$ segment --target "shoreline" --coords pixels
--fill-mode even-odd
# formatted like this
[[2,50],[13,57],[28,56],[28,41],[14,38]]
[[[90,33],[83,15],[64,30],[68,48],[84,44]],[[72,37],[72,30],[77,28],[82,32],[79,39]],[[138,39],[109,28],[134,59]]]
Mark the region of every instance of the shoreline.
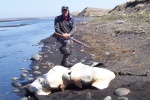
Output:
[[[115,89],[120,88],[125,88],[130,89],[130,93],[124,97],[128,98],[132,100],[145,100],[149,98],[149,94],[150,90],[148,88],[150,87],[149,83],[150,83],[149,77],[150,78],[149,74],[146,76],[139,76],[141,75],[145,75],[145,71],[150,71],[148,59],[143,57],[145,56],[141,56],[141,53],[149,57],[148,52],[149,48],[148,43],[149,34],[143,33],[139,30],[135,31],[136,30],[126,30],[128,24],[128,27],[132,27],[130,25],[139,23],[141,22],[130,22],[130,20],[126,23],[126,18],[122,19],[122,23],[118,25],[117,19],[109,19],[109,24],[106,20],[101,19],[94,19],[97,21],[92,21],[82,24],[77,25],[77,30],[74,34],[74,38],[79,40],[91,46],[92,49],[82,48],[79,44],[74,44],[73,54],[71,56],[71,60],[75,62],[73,63],[82,62],[95,61],[103,63],[106,67],[105,68],[115,72],[121,72],[124,74],[118,74],[114,80],[110,84],[108,88],[103,90],[92,89],[91,87],[85,87],[84,89],[80,89],[72,87],[69,88],[64,91],[58,91],[53,93],[49,96],[34,96],[40,100],[50,100],[48,99],[57,100],[71,100],[69,99],[78,100],[86,100],[84,99],[91,100],[91,99],[98,100],[103,100],[105,97],[110,96],[114,99],[120,98],[114,94]],[[38,66],[40,69],[32,70],[30,72],[34,78],[46,73],[52,66],[49,64],[59,65],[61,60],[61,56],[59,50],[58,50],[60,45],[56,43],[55,38],[49,37],[40,41],[43,45],[42,49],[38,54],[42,56],[42,61],[32,61],[30,68],[33,69],[33,66]],[[40,74],[38,73],[35,74],[35,70],[36,71],[42,72]],[[30,100],[34,100],[36,99],[31,97]],[[122,26],[122,30],[118,27]],[[142,39],[145,43],[141,43]],[[142,62],[136,62],[139,61],[140,58]],[[148,39],[144,41],[145,37]],[[147,24],[146,22],[141,25]],[[150,32],[149,28],[147,32]],[[30,97],[30,94],[26,95]]]

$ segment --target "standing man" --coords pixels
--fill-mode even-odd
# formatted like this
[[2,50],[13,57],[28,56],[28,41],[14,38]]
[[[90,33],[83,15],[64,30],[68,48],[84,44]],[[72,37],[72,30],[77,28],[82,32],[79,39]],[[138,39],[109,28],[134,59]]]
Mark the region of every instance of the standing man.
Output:
[[72,49],[72,42],[69,38],[75,31],[76,30],[74,18],[72,16],[69,12],[69,8],[67,6],[63,6],[61,10],[62,15],[61,13],[61,15],[56,17],[55,20],[54,25],[55,31],[56,32],[52,35],[57,38],[57,40],[63,45],[60,47],[60,51],[63,56],[63,58],[61,62],[61,65],[67,67],[71,67],[73,64],[69,62],[69,56],[71,55]]

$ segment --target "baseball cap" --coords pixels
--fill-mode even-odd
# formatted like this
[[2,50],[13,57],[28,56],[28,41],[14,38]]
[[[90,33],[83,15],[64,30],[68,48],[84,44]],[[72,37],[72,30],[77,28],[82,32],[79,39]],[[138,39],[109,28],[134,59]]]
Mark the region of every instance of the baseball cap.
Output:
[[64,10],[69,10],[69,7],[67,6],[63,6],[62,8],[62,12]]

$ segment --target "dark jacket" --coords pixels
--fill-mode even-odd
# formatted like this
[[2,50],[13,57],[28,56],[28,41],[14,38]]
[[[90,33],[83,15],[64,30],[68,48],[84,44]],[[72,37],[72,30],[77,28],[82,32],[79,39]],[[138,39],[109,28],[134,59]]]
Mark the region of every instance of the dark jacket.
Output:
[[55,18],[54,26],[55,30],[55,32],[62,34],[65,33],[67,33],[71,35],[75,32],[76,29],[75,22],[74,18],[70,19],[72,20],[72,25],[70,25],[70,21],[68,20],[69,21],[64,20],[64,17],[63,19],[62,15],[58,16]]

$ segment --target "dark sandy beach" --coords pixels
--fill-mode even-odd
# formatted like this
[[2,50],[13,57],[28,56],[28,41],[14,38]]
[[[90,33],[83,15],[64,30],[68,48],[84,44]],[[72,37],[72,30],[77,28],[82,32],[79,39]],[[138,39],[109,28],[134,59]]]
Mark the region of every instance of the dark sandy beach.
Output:
[[[65,91],[56,91],[48,96],[34,96],[28,93],[24,96],[30,96],[30,100],[87,100],[103,100],[107,96],[111,96],[112,100],[117,100],[120,96],[115,95],[114,91],[118,88],[126,88],[130,90],[130,94],[123,96],[131,100],[150,100],[149,92],[150,93],[149,87],[150,89],[150,78],[149,74],[150,58],[150,29],[149,22],[145,21],[149,19],[143,18],[140,19],[141,22],[135,21],[131,18],[123,17],[121,18],[122,22],[121,25],[118,21],[119,18],[109,19],[109,15],[104,18],[99,18],[89,22],[85,24],[81,24],[77,25],[77,30],[74,34],[74,38],[75,38],[89,45],[90,45],[91,49],[86,48],[78,44],[74,43],[73,52],[71,56],[71,60],[74,64],[78,62],[82,62],[85,63],[89,61],[95,61],[100,62],[104,64],[104,66],[100,66],[115,72],[117,77],[112,81],[107,89],[101,90],[96,89],[90,86],[87,86],[82,89],[76,88],[78,87],[72,86],[68,87]],[[49,37],[40,41],[43,45],[42,49],[39,53],[42,57],[42,61],[32,61],[31,68],[34,66],[39,66],[39,69],[35,71],[39,71],[43,74],[47,73],[51,66],[48,67],[48,63],[54,63],[54,65],[59,65],[61,61],[61,55],[59,51],[60,44],[57,44],[53,37]],[[29,72],[35,77],[42,75],[40,74],[36,74],[32,73],[36,70],[33,70]],[[142,30],[139,28],[144,26],[147,25],[147,27]],[[128,100],[126,99],[120,99],[123,100]],[[142,24],[138,24],[142,22]]]
[[[77,24],[77,30],[74,34],[74,38],[79,40],[87,44],[91,47],[90,49],[75,43],[74,42],[73,52],[71,56],[71,60],[74,64],[80,62],[85,63],[89,61],[93,61],[102,63],[102,66],[98,67],[103,67],[112,71],[116,74],[115,80],[112,80],[108,88],[101,90],[96,89],[90,86],[85,86],[84,88],[80,89],[75,86],[69,86],[66,90],[62,91],[59,90],[53,91],[53,93],[47,96],[40,96],[32,94],[27,91],[23,90],[17,94],[24,98],[26,100],[85,100],[150,100],[150,94],[149,96],[150,90],[150,18],[149,7],[150,3],[149,0],[136,0],[134,1],[130,1],[124,4],[119,5],[114,8],[110,13],[101,17],[96,18],[91,21],[85,21]],[[34,70],[29,70],[29,75],[36,79],[36,77],[40,76],[46,73],[54,66],[51,65],[59,65],[61,61],[62,57],[59,50],[60,44],[58,44],[54,38],[50,36],[48,38],[41,40],[39,44],[43,44],[42,50],[38,54],[42,56],[42,59],[39,61],[32,61],[30,67]],[[115,90],[119,88],[124,88],[129,92],[122,95],[116,95]],[[24,84],[31,83],[32,82],[28,82]],[[107,99],[103,98],[108,97]]]

